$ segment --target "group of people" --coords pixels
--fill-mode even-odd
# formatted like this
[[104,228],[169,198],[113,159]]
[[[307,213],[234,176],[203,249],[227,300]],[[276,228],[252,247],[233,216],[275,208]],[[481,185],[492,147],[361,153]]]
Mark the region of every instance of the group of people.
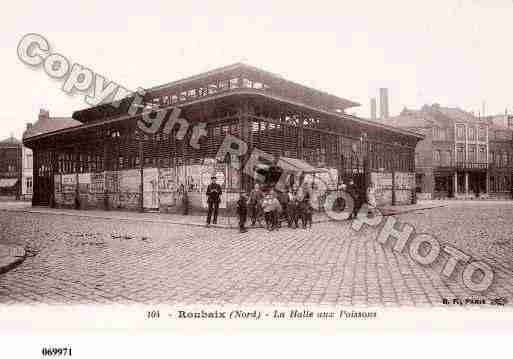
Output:
[[[255,184],[254,188],[249,195],[242,191],[236,205],[236,211],[239,221],[239,228],[240,232],[247,232],[246,223],[249,215],[251,219],[251,225],[255,226],[257,222],[262,227],[262,220],[265,221],[265,228],[271,231],[280,228],[284,220],[290,228],[299,228],[301,223],[302,228],[312,227],[312,223],[313,209],[310,202],[310,195],[308,190],[287,189],[284,191],[278,191],[274,188],[270,188],[266,190],[261,189],[259,184]],[[350,219],[356,217],[367,196],[367,201],[371,208],[375,207],[374,185],[371,182],[366,194],[359,191],[353,180],[349,180],[348,184],[342,183],[342,190],[347,192],[352,198],[354,202]],[[208,205],[207,226],[209,226],[213,218],[213,224],[217,223],[219,205],[222,193],[222,189],[220,185],[216,183],[216,179],[213,175],[211,184],[207,188],[206,192]],[[340,203],[341,210],[345,209],[345,203]]]
[[275,230],[281,227],[284,220],[290,228],[299,228],[300,221],[303,228],[311,227],[312,223],[312,219],[313,209],[310,203],[310,197],[308,191],[303,195],[298,195],[298,191],[293,189],[287,189],[284,191],[278,191],[273,188],[265,191],[260,188],[259,184],[255,184],[255,186],[248,196],[242,192],[237,203],[237,213],[239,220],[239,229],[242,233],[247,231],[246,226],[248,212],[251,217],[251,225],[254,226],[258,223],[262,227],[262,220],[265,221],[265,228],[270,231]]

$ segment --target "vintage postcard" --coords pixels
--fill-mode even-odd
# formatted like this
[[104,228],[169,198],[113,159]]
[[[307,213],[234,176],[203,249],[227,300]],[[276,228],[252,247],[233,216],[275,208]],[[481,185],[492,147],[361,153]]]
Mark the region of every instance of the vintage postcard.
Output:
[[[289,1],[190,3],[150,1],[134,6],[126,3],[93,1],[73,3],[24,1],[13,3],[0,14],[3,111],[0,126],[0,331],[90,330],[195,331],[345,331],[469,329],[513,330],[513,312],[513,51],[511,46],[513,1],[390,1],[388,2],[352,1],[306,3]],[[72,346],[41,346],[42,357],[72,356]]]

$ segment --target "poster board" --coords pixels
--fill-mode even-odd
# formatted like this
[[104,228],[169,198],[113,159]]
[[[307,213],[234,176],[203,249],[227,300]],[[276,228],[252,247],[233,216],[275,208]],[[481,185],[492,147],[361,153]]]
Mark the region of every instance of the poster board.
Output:
[[159,201],[160,205],[171,206],[176,206],[178,199],[178,187],[177,172],[175,168],[163,168],[159,170],[158,189]]
[[108,171],[106,172],[105,173],[105,188],[107,192],[112,193],[117,193],[119,190],[119,173],[116,171]]
[[76,181],[77,177],[76,174],[63,174],[61,178],[61,187],[62,193],[75,193],[76,191]]
[[79,174],[78,175],[78,179],[79,193],[82,194],[89,194],[89,192],[91,184],[91,173],[81,173]]
[[143,173],[143,204],[144,208],[151,209],[156,209],[159,207],[158,188],[159,173],[158,168],[144,168]]
[[140,184],[141,180],[140,169],[132,169],[130,170],[125,170],[120,172],[119,179],[119,191],[122,193],[140,193]]
[[92,173],[91,176],[90,192],[93,193],[104,193],[105,191],[105,172],[101,172],[97,173]]
[[54,190],[56,194],[62,192],[61,179],[62,174],[57,174],[55,175],[54,176]]

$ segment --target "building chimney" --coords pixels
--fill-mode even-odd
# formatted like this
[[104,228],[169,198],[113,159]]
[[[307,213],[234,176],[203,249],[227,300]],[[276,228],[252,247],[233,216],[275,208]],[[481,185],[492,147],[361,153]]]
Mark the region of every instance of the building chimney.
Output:
[[379,89],[380,97],[380,118],[387,118],[389,117],[389,113],[388,94],[388,89],[386,88],[381,88]]
[[40,109],[39,114],[39,119],[40,121],[43,120],[49,119],[49,111],[44,109]]
[[371,120],[376,120],[377,116],[377,105],[376,98],[371,98],[370,102]]

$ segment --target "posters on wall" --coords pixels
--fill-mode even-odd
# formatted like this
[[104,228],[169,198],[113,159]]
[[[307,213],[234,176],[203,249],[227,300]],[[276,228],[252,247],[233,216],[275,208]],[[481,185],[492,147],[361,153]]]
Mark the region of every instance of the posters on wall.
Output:
[[144,208],[151,209],[157,209],[159,206],[158,185],[159,177],[159,173],[158,168],[144,168],[143,173],[143,204]]
[[186,171],[185,166],[180,166],[176,167],[176,173],[177,185],[179,189],[179,191],[183,191],[186,187]]
[[140,173],[140,169],[133,169],[131,170],[125,170],[120,172],[119,179],[119,191],[123,193],[140,193],[140,184],[141,178]]
[[191,165],[186,167],[187,181],[187,187],[189,192],[196,192],[198,193],[202,191],[202,178],[204,173],[208,171],[208,166],[204,165]]
[[93,193],[104,193],[105,189],[105,172],[102,172],[98,173],[92,173],[91,176],[90,192]]
[[240,188],[240,171],[230,166],[227,166],[227,181],[226,188],[227,186],[227,191],[238,191]]
[[61,178],[61,187],[62,193],[75,193],[76,189],[76,181],[77,177],[76,174],[63,174]]
[[159,201],[161,205],[170,206],[176,206],[178,199],[178,187],[177,174],[175,168],[164,168],[159,170],[158,191],[159,197]]
[[[371,175],[371,180],[376,186],[377,190],[386,189],[391,189],[393,183],[392,176],[392,172],[373,172]],[[413,173],[403,172],[395,172],[395,185],[394,183],[396,189],[410,189],[414,188],[415,184],[415,176]]]
[[90,189],[91,181],[91,173],[79,173],[78,176],[79,194],[88,194]]
[[112,193],[117,193],[119,190],[119,176],[118,172],[114,171],[109,171],[105,173],[105,188],[107,192]]
[[397,172],[395,174],[395,184],[396,188],[405,189],[411,189],[415,187],[415,176],[413,173]]
[[61,180],[61,176],[60,174],[56,174],[55,176],[54,174],[54,189],[55,193],[61,193],[62,191]]
[[376,190],[392,189],[392,173],[388,172],[372,172],[371,175],[371,179],[372,183],[376,186]]

